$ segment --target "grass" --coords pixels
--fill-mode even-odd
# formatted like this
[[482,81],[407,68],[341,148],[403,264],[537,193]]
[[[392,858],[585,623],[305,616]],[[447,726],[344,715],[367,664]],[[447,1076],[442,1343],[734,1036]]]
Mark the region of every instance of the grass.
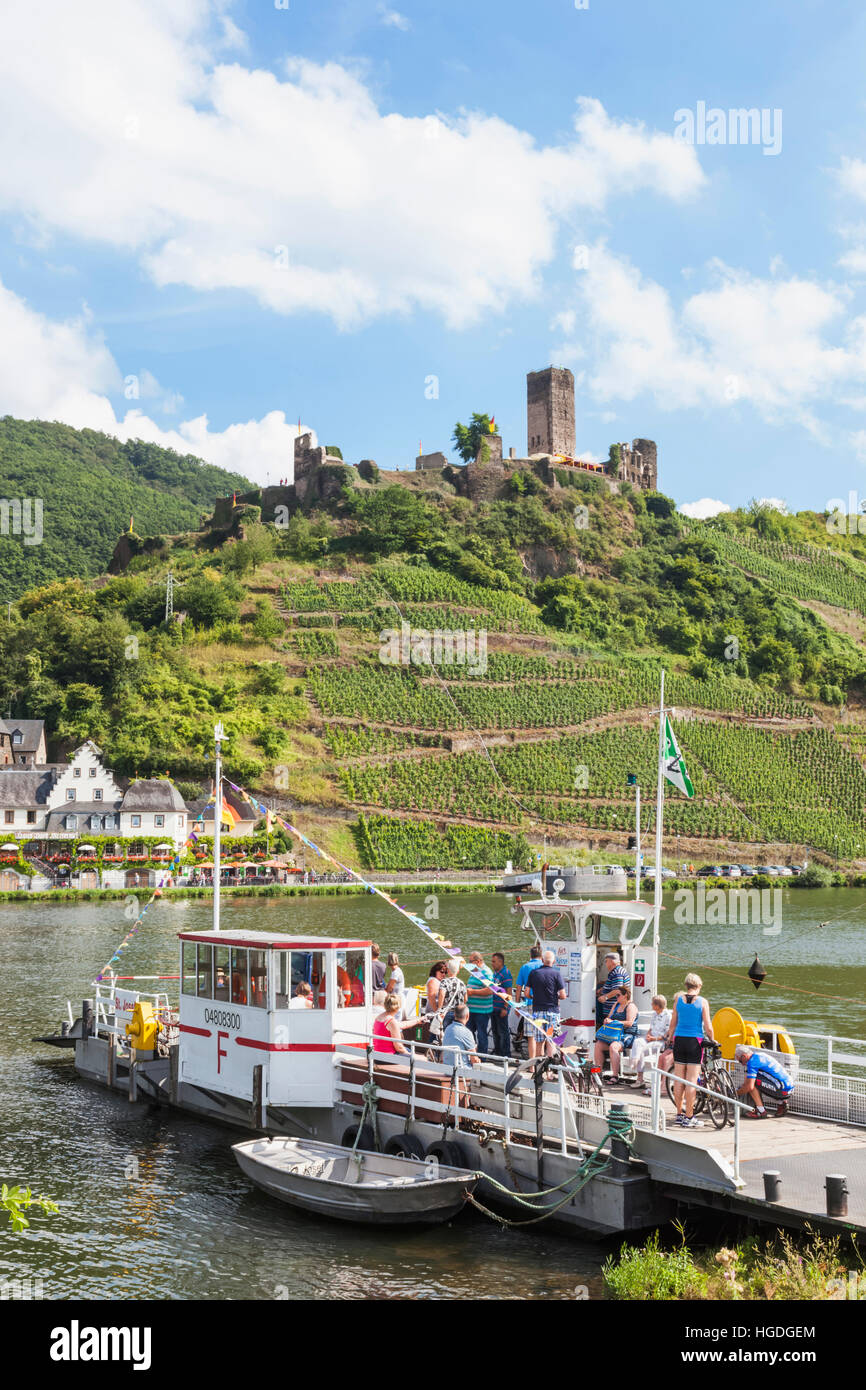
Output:
[[[684,1228],[676,1222],[682,1243],[674,1249],[662,1248],[657,1230],[641,1247],[623,1245],[618,1257],[610,1256],[601,1270],[607,1295],[616,1300],[785,1300],[814,1301],[844,1298],[852,1256],[844,1263],[841,1237],[823,1235],[808,1226],[800,1238],[784,1232],[767,1241],[753,1236],[734,1246],[724,1246],[693,1252],[686,1243]],[[854,1241],[853,1262],[859,1273],[864,1266]]]

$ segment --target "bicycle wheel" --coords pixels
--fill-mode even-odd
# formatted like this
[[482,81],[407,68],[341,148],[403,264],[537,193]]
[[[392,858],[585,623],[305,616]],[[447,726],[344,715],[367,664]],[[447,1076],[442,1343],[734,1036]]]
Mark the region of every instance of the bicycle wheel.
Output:
[[668,1100],[675,1105],[674,1088],[674,1084],[677,1079],[675,1075],[672,1071],[668,1071],[665,1075],[665,1089]]
[[705,1096],[706,1106],[712,1123],[715,1128],[720,1130],[727,1124],[729,1112],[725,1087],[718,1073],[713,1072],[706,1080],[711,1093]]

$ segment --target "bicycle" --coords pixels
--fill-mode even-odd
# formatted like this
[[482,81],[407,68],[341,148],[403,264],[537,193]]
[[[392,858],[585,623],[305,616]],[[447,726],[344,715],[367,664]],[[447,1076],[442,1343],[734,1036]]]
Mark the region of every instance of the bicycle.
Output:
[[[733,1120],[734,1106],[730,1103],[736,1099],[736,1091],[731,1077],[721,1058],[721,1048],[719,1044],[708,1039],[702,1039],[702,1057],[698,1083],[707,1090],[696,1090],[693,1113],[696,1117],[706,1109],[715,1128],[720,1129]],[[665,1082],[668,1099],[675,1104],[673,1087],[679,1079],[673,1072],[667,1072]]]

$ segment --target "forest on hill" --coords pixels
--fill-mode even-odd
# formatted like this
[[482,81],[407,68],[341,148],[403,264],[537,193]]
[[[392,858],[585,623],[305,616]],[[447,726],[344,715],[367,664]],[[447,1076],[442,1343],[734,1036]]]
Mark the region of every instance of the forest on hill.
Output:
[[[211,775],[212,723],[220,717],[228,730],[227,774],[298,817],[341,856],[383,868],[490,867],[527,858],[529,840],[625,848],[633,814],[628,772],[654,785],[652,717],[662,665],[696,792],[694,802],[671,797],[665,823],[683,853],[711,843],[754,858],[765,843],[853,861],[866,856],[866,545],[811,512],[789,517],[759,504],[699,524],[680,516],[669,498],[562,469],[551,487],[525,469],[510,476],[504,494],[480,501],[462,496],[446,481],[403,487],[382,474],[363,487],[347,467],[340,496],[296,510],[285,526],[263,524],[255,501],[237,507],[230,532],[209,527],[164,539],[111,579],[55,578],[18,597],[0,634],[0,703],[21,716],[46,717],[55,753],[92,736],[121,776],[171,774],[191,796]],[[405,622],[412,633],[460,633],[474,661],[460,647],[431,664],[382,654]],[[163,621],[168,568],[175,577],[174,619]],[[652,827],[652,797],[646,797],[645,828]]]
[[0,498],[41,502],[41,540],[35,544],[23,544],[20,535],[0,533],[0,600],[5,602],[51,580],[72,575],[91,578],[105,571],[119,534],[128,528],[132,517],[135,531],[143,536],[185,532],[198,526],[203,511],[211,512],[214,497],[251,486],[246,479],[188,456],[141,441],[121,442],[109,435],[45,421],[24,421],[7,416],[0,419]]

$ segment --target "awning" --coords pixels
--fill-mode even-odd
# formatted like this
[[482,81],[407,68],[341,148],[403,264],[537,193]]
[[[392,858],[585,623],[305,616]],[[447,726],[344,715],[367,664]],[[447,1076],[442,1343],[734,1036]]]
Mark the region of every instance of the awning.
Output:
[[13,843],[9,842],[0,846],[0,852],[5,851],[17,851],[18,847],[17,843]]

